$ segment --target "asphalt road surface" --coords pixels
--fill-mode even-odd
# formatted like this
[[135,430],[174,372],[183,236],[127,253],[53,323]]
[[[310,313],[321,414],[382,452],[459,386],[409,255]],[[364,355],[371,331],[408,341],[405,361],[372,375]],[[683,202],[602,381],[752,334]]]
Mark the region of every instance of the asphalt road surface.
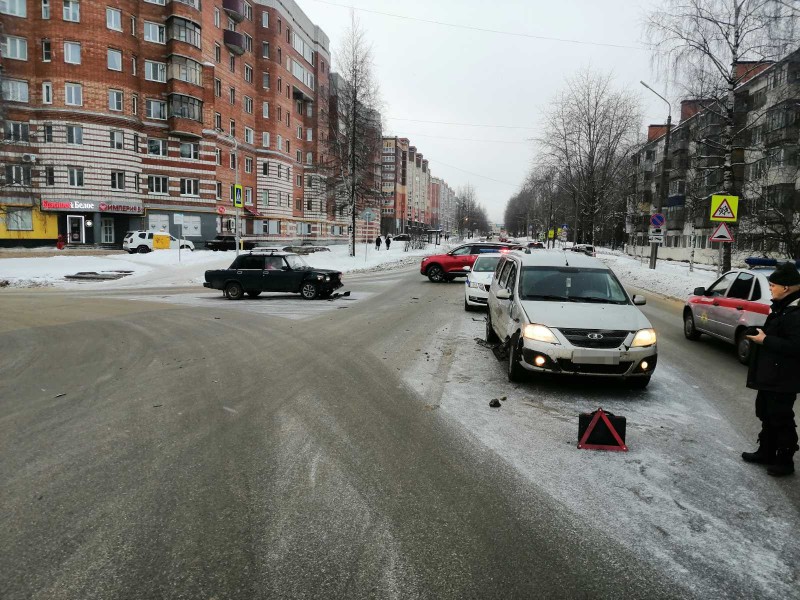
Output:
[[[232,303],[200,290],[149,290],[123,293],[43,290],[1,292],[0,338],[0,595],[3,599],[474,598],[691,598],[675,574],[659,572],[647,560],[607,538],[602,526],[587,528],[499,457],[429,406],[436,400],[416,394],[403,376],[443,322],[463,318],[461,285],[433,285],[408,268],[398,272],[344,277],[354,297],[326,303],[328,311],[298,298],[263,298]],[[645,311],[665,338],[664,349],[689,370],[730,369],[734,355],[714,342],[680,343],[679,306],[650,298]],[[747,435],[757,432],[750,403],[742,400],[729,406],[730,417]],[[729,387],[742,397],[741,382],[719,377],[712,384],[721,404]],[[170,301],[178,293],[192,302]],[[796,492],[787,492],[798,507]]]

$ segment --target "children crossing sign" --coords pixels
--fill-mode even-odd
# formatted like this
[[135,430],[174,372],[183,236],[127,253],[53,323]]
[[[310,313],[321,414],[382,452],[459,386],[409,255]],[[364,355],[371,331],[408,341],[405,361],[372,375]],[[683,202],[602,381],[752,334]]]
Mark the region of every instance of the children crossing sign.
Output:
[[732,222],[736,222],[738,215],[738,203],[739,199],[737,196],[719,195],[712,195],[711,202],[711,214],[710,221]]

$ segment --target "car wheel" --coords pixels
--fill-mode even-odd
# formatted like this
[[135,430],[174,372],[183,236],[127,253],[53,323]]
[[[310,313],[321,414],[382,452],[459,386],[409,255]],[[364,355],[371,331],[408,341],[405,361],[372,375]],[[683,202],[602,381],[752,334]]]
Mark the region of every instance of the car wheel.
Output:
[[247,295],[252,298],[256,298],[261,295],[261,291],[246,291]]
[[186,250],[193,251],[193,248],[191,248],[187,245],[183,245],[182,244],[181,249]]
[[751,342],[745,336],[745,330],[742,330],[736,334],[736,351],[739,362],[745,365],[749,365],[752,346]]
[[319,294],[318,287],[316,283],[308,281],[308,282],[303,283],[300,292],[303,298],[307,300],[313,300],[317,298]]
[[626,382],[629,388],[634,389],[645,389],[648,385],[650,383],[651,377],[650,375],[647,376],[630,378]]
[[444,281],[445,277],[443,269],[437,265],[433,265],[428,268],[426,273],[430,281],[435,283],[439,283]]
[[518,347],[519,343],[519,334],[515,333],[509,342],[509,345],[507,353],[508,357],[508,368],[507,372],[509,382],[520,382],[523,380],[525,373],[525,369],[521,366],[520,359],[520,352]]
[[210,249],[214,252],[217,252],[219,249],[215,247]]
[[232,282],[227,285],[225,289],[226,295],[230,300],[241,300],[243,297],[244,291],[241,285],[237,282]]
[[486,318],[485,333],[485,341],[490,344],[495,344],[499,342],[499,338],[495,332],[494,332],[490,316],[488,313]]
[[143,254],[150,252],[150,248],[148,246],[144,245],[140,245],[136,250],[138,253]]
[[698,331],[695,327],[694,319],[692,313],[688,310],[684,315],[684,334],[687,339],[692,340],[698,340],[702,334]]

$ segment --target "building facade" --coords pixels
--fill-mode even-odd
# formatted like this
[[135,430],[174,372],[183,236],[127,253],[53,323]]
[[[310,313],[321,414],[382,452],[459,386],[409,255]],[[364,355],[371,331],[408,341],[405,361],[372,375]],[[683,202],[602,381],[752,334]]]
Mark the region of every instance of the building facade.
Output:
[[328,99],[330,54],[328,36],[307,18],[293,0],[204,0],[201,11],[200,0],[120,0],[106,4],[77,0],[5,0],[1,5],[2,98],[3,140],[0,157],[5,167],[0,192],[0,209],[5,217],[0,228],[0,244],[39,243],[65,236],[69,243],[120,244],[125,231],[135,229],[164,230],[196,241],[235,231],[234,189],[241,186],[244,205],[238,225],[243,235],[273,239],[346,239],[346,232],[326,205],[325,186],[317,166],[325,151],[326,111],[318,109]]

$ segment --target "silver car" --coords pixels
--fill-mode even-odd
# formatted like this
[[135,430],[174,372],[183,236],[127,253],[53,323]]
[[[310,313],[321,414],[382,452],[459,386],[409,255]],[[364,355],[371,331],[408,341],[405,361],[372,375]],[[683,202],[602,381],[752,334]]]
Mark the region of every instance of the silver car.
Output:
[[657,363],[657,338],[650,322],[636,306],[646,304],[643,297],[635,296],[631,299],[611,270],[599,260],[582,254],[559,251],[540,251],[532,254],[508,253],[499,263],[489,290],[486,342],[506,345],[508,360],[508,377],[510,381],[520,381],[526,371],[583,376],[598,376],[622,378],[633,387],[643,388],[648,385]]

